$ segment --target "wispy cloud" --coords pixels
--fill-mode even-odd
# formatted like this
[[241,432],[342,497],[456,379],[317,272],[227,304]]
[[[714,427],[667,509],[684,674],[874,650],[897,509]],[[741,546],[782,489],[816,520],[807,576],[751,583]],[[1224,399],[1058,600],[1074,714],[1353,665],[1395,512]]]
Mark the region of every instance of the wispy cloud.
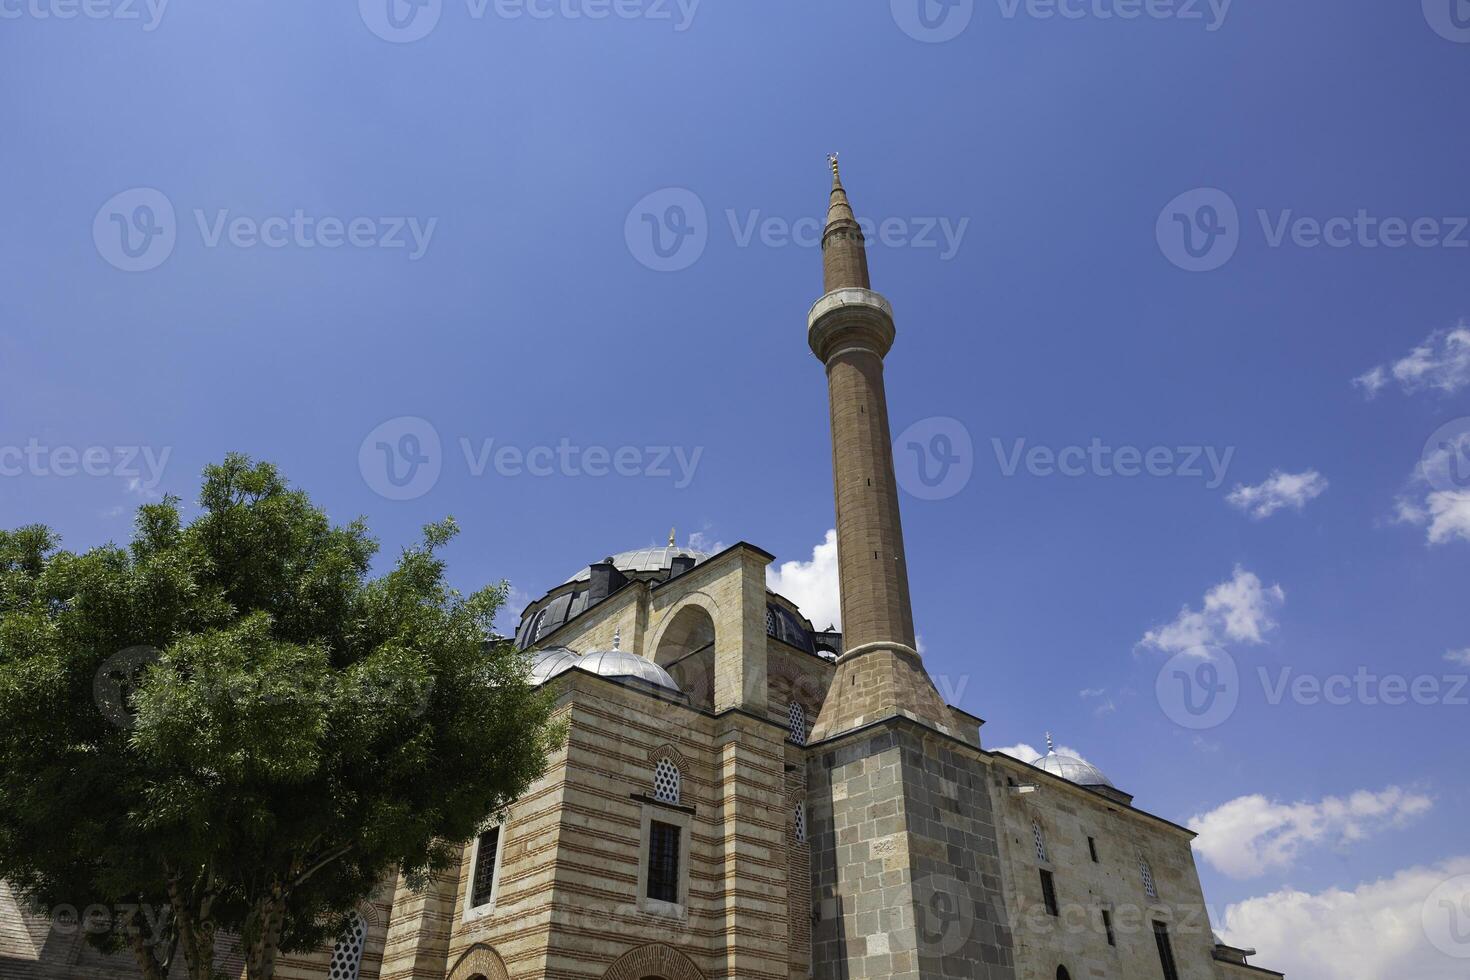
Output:
[[1289,473],[1279,470],[1275,471],[1262,483],[1253,486],[1242,484],[1237,485],[1227,496],[1227,501],[1233,506],[1249,514],[1256,519],[1263,519],[1288,506],[1299,511],[1310,501],[1321,495],[1328,487],[1328,481],[1316,470],[1310,469],[1299,473]]
[[1271,612],[1285,603],[1285,592],[1278,583],[1266,587],[1257,575],[1237,566],[1231,579],[1214,586],[1205,594],[1202,607],[1197,610],[1184,605],[1174,620],[1146,632],[1138,645],[1171,654],[1185,652],[1204,658],[1211,657],[1210,649],[1231,641],[1258,644],[1264,642],[1264,635],[1278,626]]
[[1084,689],[1079,692],[1079,697],[1084,700],[1097,702],[1093,709],[1093,714],[1097,717],[1104,717],[1117,711],[1117,706],[1112,696],[1103,687],[1095,689]]
[[767,569],[767,584],[771,590],[793,601],[818,629],[824,629],[829,625],[841,626],[841,613],[839,587],[836,530],[827,530],[824,540],[813,548],[812,557],[809,561],[789,561]]
[[1370,399],[1392,382],[1397,382],[1403,391],[1409,394],[1428,389],[1452,394],[1470,385],[1470,330],[1463,323],[1453,329],[1434,332],[1406,355],[1395,361],[1376,366],[1354,379],[1354,384],[1360,387]]
[[1281,803],[1257,794],[1240,797],[1186,822],[1199,833],[1193,848],[1217,870],[1233,878],[1243,879],[1292,868],[1305,848],[1322,845],[1342,848],[1388,830],[1403,827],[1432,808],[1432,798],[1391,786],[1381,792],[1357,791],[1344,798],[1330,797],[1314,802]]
[[1448,662],[1463,666],[1470,667],[1470,647],[1466,648],[1447,652],[1444,658]]

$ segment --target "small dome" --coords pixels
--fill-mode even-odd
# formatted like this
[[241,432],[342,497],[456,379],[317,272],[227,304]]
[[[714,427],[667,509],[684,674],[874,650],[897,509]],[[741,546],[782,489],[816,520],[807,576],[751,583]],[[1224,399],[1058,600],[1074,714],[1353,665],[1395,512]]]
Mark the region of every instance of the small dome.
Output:
[[[670,570],[674,557],[692,557],[697,565],[710,557],[708,553],[685,547],[669,546],[638,549],[624,552],[612,556],[612,564],[622,573],[654,573]],[[566,580],[567,583],[588,581],[591,576],[591,569],[588,565]]]
[[1059,754],[1052,747],[1047,755],[1033,764],[1037,767],[1081,786],[1096,786],[1114,788],[1112,783],[1101,771],[1091,764],[1072,756]]
[[575,664],[579,669],[610,678],[631,678],[678,693],[680,689],[672,677],[661,667],[652,661],[632,653],[616,649],[590,652],[582,656]]
[[538,652],[533,658],[531,664],[530,679],[533,686],[538,686],[576,665],[580,656],[574,651],[565,647],[554,647]]

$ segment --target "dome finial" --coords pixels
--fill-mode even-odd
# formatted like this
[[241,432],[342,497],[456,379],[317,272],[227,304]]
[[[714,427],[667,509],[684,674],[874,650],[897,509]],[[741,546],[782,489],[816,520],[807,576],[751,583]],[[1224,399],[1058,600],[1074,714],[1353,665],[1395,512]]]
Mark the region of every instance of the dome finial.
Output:
[[1055,752],[1052,732],[1048,731],[1045,735],[1048,752],[1049,754]]
[[672,526],[669,533],[668,544],[669,547],[676,547],[676,527]]
[[612,642],[612,649],[617,652],[620,648],[620,628],[615,629],[615,630]]

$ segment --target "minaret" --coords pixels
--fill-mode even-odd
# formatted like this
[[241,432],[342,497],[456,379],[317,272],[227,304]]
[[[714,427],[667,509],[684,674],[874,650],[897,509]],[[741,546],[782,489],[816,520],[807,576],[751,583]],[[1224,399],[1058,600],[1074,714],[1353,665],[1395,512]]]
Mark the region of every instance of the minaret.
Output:
[[892,308],[870,285],[864,241],[833,158],[831,202],[822,243],[826,292],[810,310],[809,345],[827,370],[830,403],[844,647],[808,745],[809,839],[816,921],[813,933],[813,977],[820,980],[1015,980],[1012,934],[1006,918],[989,771],[973,728],[966,735],[933,687],[916,650],[883,376],[883,361],[895,338]]
[[829,157],[833,180],[826,226],[822,240],[825,294],[809,312],[808,339],[813,352],[826,368],[829,392],[844,653],[839,663],[839,674],[812,734],[824,738],[893,713],[907,714],[948,733],[950,716],[925,672],[917,654],[883,376],[883,360],[896,338],[892,309],[886,298],[871,289],[864,238],[841,181],[836,154]]

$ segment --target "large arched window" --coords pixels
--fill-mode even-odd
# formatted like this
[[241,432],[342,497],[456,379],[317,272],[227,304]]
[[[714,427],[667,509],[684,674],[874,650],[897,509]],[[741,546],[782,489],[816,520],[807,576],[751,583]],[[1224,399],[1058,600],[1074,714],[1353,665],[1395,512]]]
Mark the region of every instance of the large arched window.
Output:
[[356,913],[348,928],[338,940],[333,950],[329,966],[328,980],[358,980],[360,965],[364,947],[367,928],[366,921],[360,913]]
[[662,758],[657,763],[654,775],[654,798],[662,802],[677,804],[681,803],[681,775],[680,771],[673,761],[667,758]]

